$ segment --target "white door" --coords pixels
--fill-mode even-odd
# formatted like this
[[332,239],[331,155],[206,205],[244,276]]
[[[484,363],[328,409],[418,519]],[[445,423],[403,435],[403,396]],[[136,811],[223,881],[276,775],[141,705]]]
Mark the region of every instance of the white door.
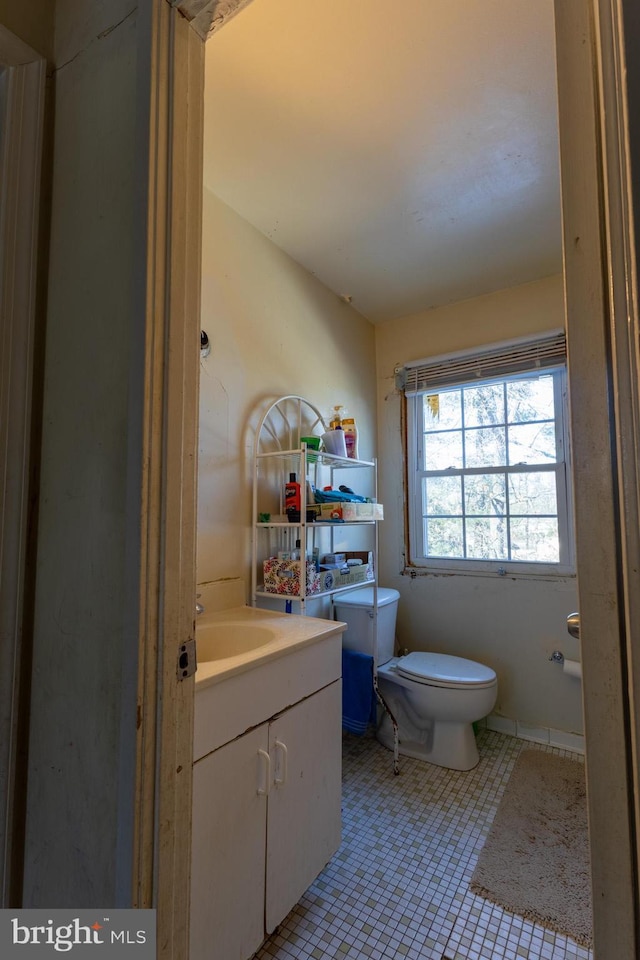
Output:
[[268,751],[268,725],[264,724],[194,764],[193,793],[191,903],[190,960],[247,960],[264,940],[264,900],[267,800],[270,781]]
[[289,912],[339,847],[341,835],[341,749],[342,682],[338,680],[287,711],[271,722],[269,739],[274,781],[269,798],[268,813],[266,923],[267,933],[271,933]]

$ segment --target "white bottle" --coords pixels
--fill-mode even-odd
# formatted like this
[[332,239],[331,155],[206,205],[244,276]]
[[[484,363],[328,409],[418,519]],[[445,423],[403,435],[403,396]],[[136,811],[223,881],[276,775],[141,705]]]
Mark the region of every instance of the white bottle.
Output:
[[328,431],[321,436],[327,453],[346,458],[347,452],[344,432],[340,426],[337,429]]

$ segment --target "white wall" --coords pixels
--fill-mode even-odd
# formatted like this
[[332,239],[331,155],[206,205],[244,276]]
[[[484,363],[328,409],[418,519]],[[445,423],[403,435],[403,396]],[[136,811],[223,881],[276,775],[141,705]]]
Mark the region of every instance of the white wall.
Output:
[[202,327],[209,334],[212,354],[201,363],[199,459],[198,584],[218,584],[224,595],[241,578],[249,588],[250,575],[251,460],[257,409],[265,408],[267,400],[290,394],[302,395],[323,413],[341,402],[357,420],[359,431],[359,455],[363,458],[374,456],[376,433],[374,327],[216,197],[208,189],[204,189],[203,228]]
[[577,643],[566,634],[565,616],[577,608],[575,579],[542,580],[491,576],[431,575],[412,577],[402,575],[404,560],[404,515],[402,467],[401,402],[394,384],[394,368],[400,363],[564,326],[562,278],[557,276],[385,323],[376,327],[380,469],[380,499],[385,503],[385,519],[380,532],[381,554],[380,575],[382,584],[400,590],[398,637],[400,646],[412,649],[428,649],[470,657],[492,666],[498,674],[499,690],[495,713],[527,724],[576,733],[582,733],[581,685],[548,659],[553,649],[560,648],[569,659],[580,659]]

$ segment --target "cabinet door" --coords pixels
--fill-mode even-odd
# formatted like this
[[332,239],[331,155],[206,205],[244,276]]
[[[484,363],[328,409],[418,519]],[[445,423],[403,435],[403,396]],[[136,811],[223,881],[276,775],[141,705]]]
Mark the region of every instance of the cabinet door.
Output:
[[341,754],[342,746],[341,723],[341,679],[296,705],[271,722],[269,736],[274,781],[268,804],[266,918],[266,931],[270,934],[289,912],[339,847],[341,836]]
[[264,892],[267,796],[257,790],[268,790],[269,779],[268,742],[268,724],[264,724],[203,758],[194,765],[192,866],[191,881],[191,937],[190,960],[248,960],[264,940]]

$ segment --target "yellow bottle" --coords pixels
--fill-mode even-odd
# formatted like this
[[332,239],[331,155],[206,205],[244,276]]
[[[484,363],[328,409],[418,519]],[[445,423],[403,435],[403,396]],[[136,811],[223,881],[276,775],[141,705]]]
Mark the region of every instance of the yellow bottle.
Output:
[[342,405],[334,405],[333,412],[330,418],[329,429],[334,430],[341,426],[341,416],[340,411],[344,409]]

